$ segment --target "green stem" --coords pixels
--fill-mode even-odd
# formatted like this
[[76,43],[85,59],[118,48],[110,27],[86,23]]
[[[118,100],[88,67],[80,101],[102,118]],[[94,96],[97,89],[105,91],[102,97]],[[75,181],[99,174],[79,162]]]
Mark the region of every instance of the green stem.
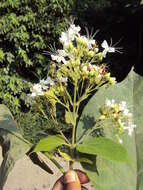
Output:
[[43,109],[42,109],[39,107],[40,112],[43,114],[44,118],[48,120],[48,118],[46,114]]
[[79,107],[79,103],[78,105],[76,101],[77,97],[76,98],[78,89],[76,88],[78,88],[77,84],[77,80],[75,83],[74,90],[74,95],[73,106],[73,110],[74,122],[72,134],[72,144],[73,148],[75,144],[75,138],[76,126],[78,111]]
[[75,141],[75,132],[76,126],[73,126],[72,135],[72,147],[74,147]]
[[61,172],[62,173],[64,174],[65,172],[64,168],[55,160],[57,159],[55,159],[50,155],[48,153],[44,153],[55,165]]
[[[77,89],[78,91],[77,86],[77,81],[76,81],[74,86],[74,90],[73,105],[73,115],[74,121],[72,131],[72,143],[70,151],[71,151],[71,156],[74,157],[74,151],[75,145],[75,141],[76,127],[77,116],[78,112],[78,108],[79,108],[77,104],[76,105],[76,101],[77,97],[76,98],[77,94]],[[69,169],[73,169],[73,165],[74,161],[70,161],[69,165]]]
[[71,145],[71,144],[67,138],[66,137],[60,129],[60,133],[66,142],[70,145]]
[[57,102],[63,106],[63,107],[67,108],[67,106],[62,102],[58,99],[57,98]]
[[83,137],[79,140],[77,144],[79,144],[83,142],[93,131],[104,128],[100,126],[98,127],[94,127],[86,132],[86,134],[82,136]]
[[73,106],[72,98],[71,97],[67,89],[65,89],[65,91],[69,99],[70,104]]
[[84,78],[81,83],[80,95],[81,97],[83,89],[84,83]]

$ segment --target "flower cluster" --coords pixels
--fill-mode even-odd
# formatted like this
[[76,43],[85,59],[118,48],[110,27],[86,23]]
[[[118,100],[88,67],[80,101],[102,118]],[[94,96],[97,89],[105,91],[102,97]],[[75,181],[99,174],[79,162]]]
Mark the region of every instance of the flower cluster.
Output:
[[[55,94],[63,95],[63,89],[67,84],[68,82],[76,84],[80,86],[83,81],[86,81],[87,85],[93,88],[96,86],[101,86],[104,84],[108,84],[113,85],[115,82],[115,78],[110,76],[110,74],[107,70],[105,64],[100,63],[102,62],[108,52],[115,52],[115,47],[109,47],[106,41],[104,40],[100,48],[93,36],[89,37],[80,34],[80,27],[73,24],[72,23],[66,32],[62,32],[61,36],[59,40],[63,47],[63,49],[59,49],[54,52],[50,54],[52,62],[51,62],[47,78],[42,80],[37,84],[36,83],[33,87],[31,96],[34,97],[40,95],[44,95],[45,91],[50,90],[54,91],[55,89]],[[60,94],[59,89],[62,89]]]
[[100,109],[101,115],[101,119],[112,118],[116,121],[117,125],[117,128],[114,129],[118,132],[117,133],[116,135],[120,143],[122,143],[122,139],[120,139],[119,135],[120,135],[125,131],[127,131],[129,136],[132,136],[134,129],[136,126],[133,122],[132,113],[130,113],[128,107],[127,109],[127,105],[125,101],[121,101],[120,103],[116,103],[114,99],[111,100],[107,99],[106,100],[104,106]]
[[[80,103],[86,99],[93,92],[97,90],[103,85],[114,85],[116,81],[115,78],[110,76],[110,72],[107,72],[106,65],[102,63],[103,58],[105,58],[108,52],[115,52],[115,47],[109,47],[106,41],[104,40],[100,47],[94,38],[93,40],[94,34],[93,36],[87,35],[89,36],[81,35],[80,32],[80,27],[73,24],[71,24],[67,31],[63,32],[62,33],[59,39],[60,43],[61,43],[63,48],[57,50],[53,49],[52,53],[50,53],[51,61],[46,79],[42,79],[38,84],[35,84],[31,90],[31,97],[34,98],[38,96],[46,96],[47,100],[53,105],[54,105],[56,110],[56,103],[60,104],[69,111],[71,107],[71,112],[74,110],[78,111]],[[74,94],[72,94],[72,90],[69,90],[69,86],[73,88]],[[77,106],[77,108],[73,108],[73,106]],[[78,104],[75,103],[77,100]]]
[[51,54],[51,59],[56,62],[61,64],[58,65],[57,76],[68,78],[73,81],[81,79],[86,79],[96,84],[107,82],[114,84],[115,82],[115,78],[111,77],[109,73],[105,70],[105,65],[101,64],[100,63],[105,56],[108,52],[115,52],[113,48],[109,47],[106,41],[104,40],[101,46],[104,50],[100,52],[97,43],[93,38],[92,36],[91,38],[81,35],[80,34],[80,27],[73,24],[71,24],[69,28],[66,32],[62,32],[62,34],[60,38],[60,42],[61,42],[63,46],[63,50],[57,50],[57,54]]
[[[58,51],[54,54],[51,54],[51,59],[59,63],[61,62],[64,63],[70,59],[76,59],[80,57],[86,57],[87,60],[88,56],[90,59],[94,57],[96,59],[97,57],[97,61],[101,61],[104,57],[105,58],[107,53],[113,53],[116,51],[115,47],[110,47],[105,39],[101,45],[102,51],[99,52],[99,47],[97,43],[93,37],[87,37],[83,35],[80,35],[80,27],[73,24],[71,24],[69,28],[66,32],[62,32],[61,36],[59,39],[63,46],[63,49],[61,50],[56,50]],[[92,60],[93,62],[96,60]]]
[[112,85],[115,84],[115,78],[110,76],[110,72],[109,74],[106,70],[105,64],[104,66],[103,64],[99,65],[89,64],[91,63],[83,65],[82,66],[81,68],[82,72],[82,76],[85,78],[89,79],[91,83],[93,80],[93,83],[97,84],[97,85],[103,82],[103,83],[107,81]]

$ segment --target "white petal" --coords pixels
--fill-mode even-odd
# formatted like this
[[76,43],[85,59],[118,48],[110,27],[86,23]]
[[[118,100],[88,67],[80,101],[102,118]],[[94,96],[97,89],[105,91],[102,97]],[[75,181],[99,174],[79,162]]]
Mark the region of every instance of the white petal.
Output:
[[103,58],[105,58],[108,51],[105,49],[104,49],[102,53]]
[[54,61],[56,61],[57,57],[55,55],[51,55],[51,59]]
[[109,53],[114,53],[115,52],[115,48],[113,47],[109,47],[108,50]]
[[123,110],[123,114],[126,116],[128,116],[129,110],[127,108]]
[[101,45],[104,49],[108,49],[109,48],[108,44],[106,40],[104,40]]
[[111,101],[108,99],[105,100],[105,105],[108,107],[112,106],[111,105]]

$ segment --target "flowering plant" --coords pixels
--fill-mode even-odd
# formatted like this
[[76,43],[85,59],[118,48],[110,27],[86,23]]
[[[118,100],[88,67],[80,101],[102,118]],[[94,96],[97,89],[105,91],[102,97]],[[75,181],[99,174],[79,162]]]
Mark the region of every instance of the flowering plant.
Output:
[[[81,108],[91,96],[102,88],[107,88],[110,86],[115,85],[116,81],[111,75],[103,61],[108,53],[113,53],[118,50],[117,48],[108,46],[106,39],[100,46],[94,38],[95,35],[90,35],[87,31],[87,36],[81,35],[80,32],[80,27],[73,24],[71,24],[67,31],[62,33],[59,39],[62,45],[63,49],[58,49],[52,48],[50,54],[52,60],[49,67],[49,71],[46,79],[40,80],[39,84],[34,84],[31,95],[35,100],[37,96],[45,96],[51,107],[52,111],[50,111],[51,116],[54,121],[57,122],[56,117],[56,109],[57,105],[62,105],[64,112],[65,123],[71,127],[71,137],[68,137],[60,130],[57,135],[49,136],[47,138],[41,139],[35,147],[33,151],[37,152],[40,151],[45,152],[48,157],[53,160],[52,156],[57,153],[65,159],[69,161],[69,168],[72,169],[75,162],[92,164],[92,160],[90,160],[89,155],[98,156],[112,161],[125,162],[129,162],[129,158],[126,149],[121,144],[123,143],[122,134],[127,132],[129,136],[131,136],[135,127],[133,123],[132,115],[128,109],[125,101],[120,102],[118,103],[113,100],[106,99],[105,103],[102,104],[99,109],[99,116],[89,129],[88,127],[84,134],[78,139],[78,131],[77,131],[81,113]],[[111,119],[113,123],[112,127],[112,132],[115,137],[115,141],[106,137],[104,130],[106,127],[103,123]],[[56,162],[54,162],[61,171],[64,172],[63,168]],[[43,110],[41,110],[43,114],[45,114]],[[118,154],[114,153],[118,152]]]

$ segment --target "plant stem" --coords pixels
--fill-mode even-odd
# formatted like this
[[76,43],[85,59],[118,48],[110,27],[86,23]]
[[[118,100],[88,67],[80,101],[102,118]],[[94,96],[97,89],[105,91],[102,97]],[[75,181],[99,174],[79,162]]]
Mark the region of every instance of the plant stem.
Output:
[[62,136],[69,145],[71,145],[71,144],[62,131],[61,130],[59,131]]
[[100,126],[96,126],[98,127],[94,127],[86,132],[86,134],[82,136],[82,137],[78,142],[78,144],[82,143],[93,131],[104,128]]
[[74,92],[73,105],[73,115],[74,121],[72,133],[72,147],[74,147],[75,139],[75,133],[76,125],[77,115],[77,111],[76,98],[77,86],[77,82],[76,80],[74,88]]
[[[72,128],[72,143],[70,151],[71,151],[71,156],[74,157],[74,153],[75,143],[75,138],[76,130],[76,126],[77,122],[76,124],[77,120],[78,108],[79,107],[76,103],[77,96],[76,98],[77,94],[77,81],[76,81],[74,86],[74,90],[73,105],[73,118],[74,122]],[[69,169],[73,169],[73,167],[74,161],[70,161],[69,164]]]
[[70,104],[73,106],[72,98],[71,97],[67,89],[65,89],[65,91],[69,99]]
[[48,153],[44,153],[55,165],[61,172],[62,173],[64,174],[65,172],[64,168],[55,160],[57,159],[55,159],[50,155]]

